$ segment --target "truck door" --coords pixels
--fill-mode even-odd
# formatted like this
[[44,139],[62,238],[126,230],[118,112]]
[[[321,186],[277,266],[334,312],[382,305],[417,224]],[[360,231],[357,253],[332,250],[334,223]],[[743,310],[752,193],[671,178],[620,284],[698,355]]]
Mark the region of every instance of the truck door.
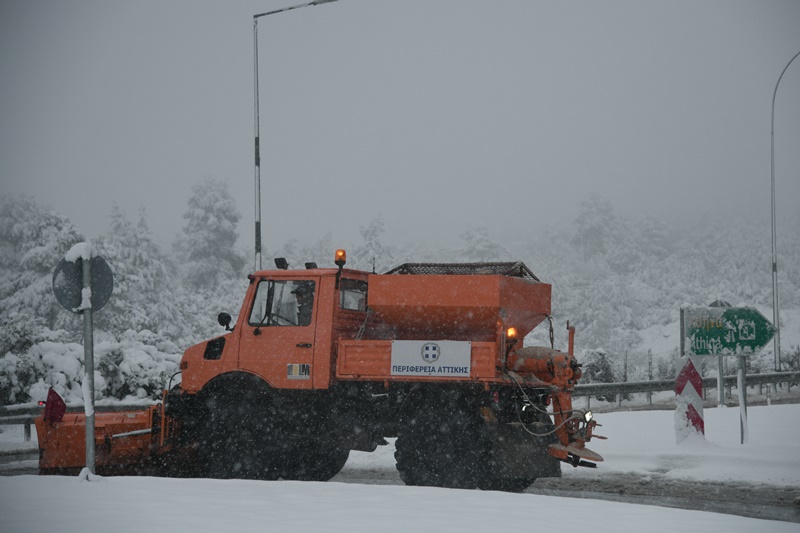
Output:
[[239,357],[239,368],[259,375],[276,388],[311,389],[316,332],[315,324],[316,316],[318,279],[288,280],[273,280],[259,280],[249,315],[241,334]]

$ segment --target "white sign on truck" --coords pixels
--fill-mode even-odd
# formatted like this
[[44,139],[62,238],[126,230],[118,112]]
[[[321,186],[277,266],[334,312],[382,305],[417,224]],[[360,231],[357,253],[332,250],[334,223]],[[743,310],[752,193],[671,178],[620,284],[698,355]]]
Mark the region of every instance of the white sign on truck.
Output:
[[423,341],[397,340],[392,342],[391,361],[391,374],[401,376],[469,377],[471,368],[471,341]]

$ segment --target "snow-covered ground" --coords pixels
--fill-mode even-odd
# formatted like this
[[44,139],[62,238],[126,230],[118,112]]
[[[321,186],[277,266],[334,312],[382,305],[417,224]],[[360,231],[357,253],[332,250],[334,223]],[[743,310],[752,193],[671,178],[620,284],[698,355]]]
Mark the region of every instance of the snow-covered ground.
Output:
[[797,524],[659,507],[531,495],[395,486],[377,486],[328,483],[228,481],[133,478],[110,478],[92,482],[81,482],[74,478],[43,479],[31,476],[0,480],[3,493],[3,516],[0,520],[4,531],[115,532],[169,531],[216,532],[274,531],[279,532],[363,532],[402,533],[427,531],[446,532],[549,530],[602,531],[622,533],[697,531],[737,533],[798,532]]
[[[0,478],[0,530],[11,532],[48,531],[137,531],[281,531],[345,531],[349,532],[470,531],[571,529],[622,532],[659,531],[797,532],[798,524],[644,505],[546,496],[370,484],[236,481],[109,477],[90,481],[61,477],[16,476]],[[597,415],[602,427],[597,431],[610,439],[592,441],[591,447],[606,458],[597,470],[564,468],[564,477],[630,473],[650,478],[699,480],[725,483],[766,484],[795,488],[791,493],[800,497],[800,404],[753,407],[749,409],[749,443],[740,445],[739,408],[705,409],[707,439],[690,439],[679,445],[675,443],[673,411],[616,412]],[[353,452],[342,477],[362,471],[388,474],[395,469],[391,444],[372,453]],[[0,435],[6,442],[16,436],[7,430]]]

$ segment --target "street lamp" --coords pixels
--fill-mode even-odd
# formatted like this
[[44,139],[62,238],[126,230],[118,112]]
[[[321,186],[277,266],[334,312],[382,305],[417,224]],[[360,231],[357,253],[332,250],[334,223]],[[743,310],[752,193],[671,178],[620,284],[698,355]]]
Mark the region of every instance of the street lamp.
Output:
[[775,210],[775,171],[774,138],[775,102],[779,84],[784,74],[793,61],[800,55],[799,51],[786,65],[777,80],[773,94],[772,104],[771,127],[771,220],[772,242],[772,281],[773,303],[773,321],[776,328],[776,332],[774,338],[774,348],[775,370],[780,372],[780,331],[777,263],[776,211]]
[[255,147],[255,270],[261,270],[261,214],[260,169],[260,141],[259,112],[258,57],[258,18],[284,12],[304,7],[313,6],[332,2],[337,0],[316,0],[309,2],[254,15],[253,20],[254,42],[254,106],[255,138],[254,149]]

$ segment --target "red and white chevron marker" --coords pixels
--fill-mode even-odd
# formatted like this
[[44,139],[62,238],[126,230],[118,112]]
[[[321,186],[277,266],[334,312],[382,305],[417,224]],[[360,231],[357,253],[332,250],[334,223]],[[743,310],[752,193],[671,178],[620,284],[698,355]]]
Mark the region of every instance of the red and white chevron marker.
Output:
[[689,358],[676,379],[676,407],[675,420],[676,442],[680,443],[691,434],[696,434],[704,437],[703,400],[702,395],[702,378]]

